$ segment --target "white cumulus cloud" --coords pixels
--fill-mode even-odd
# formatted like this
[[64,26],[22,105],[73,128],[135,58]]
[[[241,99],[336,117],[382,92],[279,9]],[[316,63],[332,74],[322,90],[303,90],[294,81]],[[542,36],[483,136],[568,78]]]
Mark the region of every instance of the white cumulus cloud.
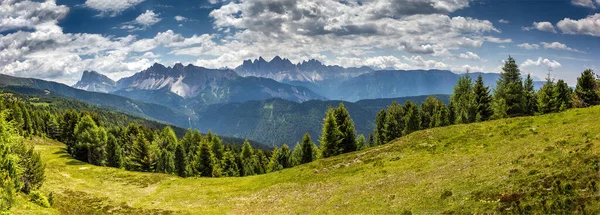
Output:
[[115,16],[123,11],[140,3],[144,1],[145,0],[85,0],[87,1],[83,4],[87,7],[101,12],[100,16],[101,15],[104,15]]
[[579,20],[573,20],[569,18],[565,18],[557,23],[557,27],[565,34],[584,35],[588,35],[593,36],[600,37],[600,13],[596,13],[596,14],[588,16]]
[[549,71],[551,71],[562,66],[560,63],[554,60],[550,60],[546,58],[539,57],[538,59],[534,61],[535,60],[528,59],[521,64],[520,67],[525,68],[532,66],[539,66],[543,67]]

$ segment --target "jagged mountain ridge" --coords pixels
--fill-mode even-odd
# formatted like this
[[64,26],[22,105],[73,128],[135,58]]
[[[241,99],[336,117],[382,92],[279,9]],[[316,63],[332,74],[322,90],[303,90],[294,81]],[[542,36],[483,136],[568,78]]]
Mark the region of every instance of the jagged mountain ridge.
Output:
[[322,64],[320,61],[313,59],[294,64],[287,59],[276,56],[270,61],[266,61],[264,58],[260,57],[254,60],[247,60],[243,61],[242,65],[238,66],[235,71],[242,76],[253,76],[270,78],[280,82],[304,82],[315,83],[322,82],[334,79],[341,79],[343,80],[363,74],[374,71],[374,70],[366,66],[345,68],[340,66],[331,66]]
[[172,67],[166,67],[156,62],[153,66],[132,76],[121,79],[117,83],[117,90],[112,93],[143,101],[162,104],[173,107],[177,107],[200,104],[203,105],[211,104],[275,98],[280,98],[292,101],[299,102],[317,99],[326,99],[326,98],[304,87],[291,85],[280,83],[270,79],[254,77],[242,77],[232,70],[224,69],[211,69],[190,65],[184,66],[180,63],[176,64]]
[[97,92],[101,92],[106,93],[114,91],[116,88],[116,82],[106,76],[95,71],[89,71],[85,70],[80,80],[74,85],[72,87],[83,90]]

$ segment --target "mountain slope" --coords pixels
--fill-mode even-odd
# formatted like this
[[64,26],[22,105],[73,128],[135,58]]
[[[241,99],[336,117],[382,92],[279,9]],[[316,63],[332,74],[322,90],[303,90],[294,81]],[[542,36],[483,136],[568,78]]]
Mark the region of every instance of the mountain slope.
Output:
[[54,82],[30,78],[19,78],[0,74],[0,86],[8,88],[19,92],[19,90],[28,90],[24,88],[16,88],[13,86],[23,86],[43,90],[48,90],[47,94],[55,94],[69,98],[75,99],[99,106],[108,109],[131,114],[138,116],[142,116],[164,122],[168,122],[183,127],[188,127],[191,115],[187,113],[160,105],[141,102],[120,96],[104,93],[92,92],[76,89],[66,85]]
[[117,82],[117,90],[111,93],[124,96],[141,101],[165,105],[171,107],[178,108],[198,104],[203,105],[232,102],[239,102],[262,99],[277,98],[300,102],[316,99],[326,99],[306,88],[288,85],[264,78],[248,77],[242,77],[231,70],[209,69],[192,65],[184,66],[180,63],[176,64],[172,67],[166,67],[156,62],[153,66],[130,77],[124,78]]
[[206,214],[219,213],[252,214],[399,214],[404,213],[423,214],[524,213],[540,214],[557,213],[572,213],[583,208],[590,214],[598,214],[600,210],[600,194],[598,194],[600,133],[600,106],[586,109],[574,109],[563,113],[540,116],[508,119],[465,125],[461,125],[418,131],[389,144],[357,152],[320,160],[293,168],[263,175],[240,178],[182,178],[160,174],[131,172],[110,168],[92,166],[72,159],[66,155],[62,144],[33,139],[47,166],[47,179],[41,190],[54,192],[56,209],[63,213],[87,214],[112,212],[125,214],[158,213]]
[[99,92],[106,93],[114,91],[116,87],[116,82],[106,76],[99,73],[95,71],[87,71],[87,70],[83,72],[82,78],[72,87],[79,89],[95,92]]
[[[280,99],[268,99],[270,100],[251,101],[240,103],[218,104],[194,109],[199,119],[195,126],[204,132],[210,129],[216,133],[230,136],[247,138],[258,141],[271,146],[280,146],[286,144],[291,147],[295,146],[296,142],[301,140],[302,136],[307,132],[313,137],[320,135],[324,114],[329,106],[338,106],[342,101],[331,100],[327,101],[320,101],[316,100],[298,103]],[[355,103],[349,102],[343,102],[354,122],[358,134],[363,134],[366,138],[374,128],[374,119],[378,111],[396,101],[402,104],[408,100],[418,103],[423,102],[427,96],[418,96],[387,99],[364,100]],[[435,95],[446,103],[450,100],[448,95]]]

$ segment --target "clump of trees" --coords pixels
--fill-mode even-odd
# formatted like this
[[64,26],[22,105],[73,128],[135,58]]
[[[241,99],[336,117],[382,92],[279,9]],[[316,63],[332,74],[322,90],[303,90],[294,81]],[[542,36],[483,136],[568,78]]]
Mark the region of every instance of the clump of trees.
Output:
[[[36,191],[40,188],[45,178],[44,173],[45,166],[42,161],[39,153],[34,151],[32,146],[28,145],[23,142],[23,134],[31,134],[32,128],[28,126],[24,126],[24,123],[28,123],[31,118],[27,109],[23,103],[13,99],[10,100],[3,96],[0,100],[0,211],[5,211],[10,209],[15,203],[15,197],[19,191],[28,194],[33,194],[42,195]],[[43,202],[45,206],[49,206],[47,202]],[[21,112],[11,111],[16,109]]]

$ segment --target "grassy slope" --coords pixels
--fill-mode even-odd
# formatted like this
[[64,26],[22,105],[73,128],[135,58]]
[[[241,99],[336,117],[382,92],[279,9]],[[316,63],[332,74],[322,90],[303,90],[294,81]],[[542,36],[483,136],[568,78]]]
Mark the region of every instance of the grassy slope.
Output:
[[[558,180],[574,185],[575,202],[592,202],[585,208],[597,214],[600,210],[600,194],[588,185],[593,181],[599,181],[598,164],[598,154],[600,143],[600,106],[537,117],[518,118],[433,129],[417,132],[389,144],[363,151],[321,160],[302,166],[264,175],[241,178],[194,178],[184,179],[168,175],[130,172],[111,168],[93,166],[71,159],[60,144],[37,140],[37,147],[47,164],[47,178],[43,190],[55,192],[55,208],[63,213],[85,214],[113,212],[128,213],[191,213],[195,214],[218,213],[253,214],[275,213],[348,214],[364,213],[369,214],[397,214],[409,210],[416,214],[450,212],[489,212],[510,209],[511,201],[519,200],[524,204],[531,204],[558,190],[553,184]],[[444,198],[442,194],[450,192],[451,196]],[[547,205],[556,201],[549,198]]]

